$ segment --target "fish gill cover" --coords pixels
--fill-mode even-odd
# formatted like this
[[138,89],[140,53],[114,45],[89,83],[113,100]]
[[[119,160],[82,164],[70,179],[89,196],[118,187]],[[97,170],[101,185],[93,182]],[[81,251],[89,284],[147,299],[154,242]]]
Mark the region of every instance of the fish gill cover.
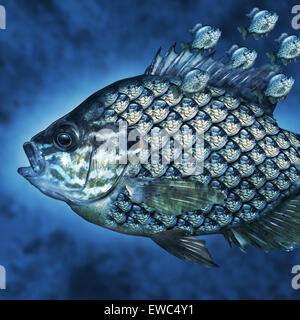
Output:
[[[104,229],[97,229],[93,225],[88,225],[72,216],[61,217],[62,214],[58,212],[65,212],[65,207],[53,201],[50,202],[45,202],[46,204],[43,204],[45,197],[42,199],[35,197],[34,204],[28,206],[23,198],[22,193],[26,193],[26,186],[22,187],[22,192],[21,191],[20,187],[15,189],[12,181],[6,190],[7,195],[3,212],[12,212],[13,219],[11,223],[16,224],[14,230],[25,228],[30,229],[31,237],[34,229],[37,229],[36,227],[38,222],[35,222],[35,219],[40,219],[40,228],[38,228],[38,237],[36,241],[30,241],[27,234],[26,237],[28,245],[19,254],[22,259],[25,263],[27,259],[27,269],[17,265],[16,262],[12,263],[12,269],[17,271],[14,273],[18,275],[26,270],[28,275],[31,273],[32,277],[36,277],[36,282],[40,282],[41,278],[47,278],[47,276],[39,275],[33,265],[35,264],[32,259],[37,259],[40,264],[45,266],[44,270],[54,277],[61,277],[62,281],[68,277],[68,273],[62,272],[60,274],[62,262],[60,262],[66,253],[70,260],[63,263],[68,265],[70,270],[74,270],[70,274],[75,276],[69,278],[69,286],[61,285],[63,290],[60,297],[91,297],[94,293],[95,297],[99,297],[99,289],[104,286],[107,296],[102,297],[111,297],[112,299],[116,293],[113,291],[111,283],[105,283],[99,274],[108,272],[109,269],[113,277],[110,280],[113,283],[112,279],[115,276],[113,275],[116,265],[120,265],[120,260],[124,258],[124,266],[126,265],[126,270],[130,270],[126,264],[128,256],[132,253],[136,257],[136,264],[132,264],[132,270],[143,268],[147,265],[147,268],[149,268],[149,261],[151,261],[151,268],[149,269],[149,274],[155,277],[155,280],[158,276],[155,271],[160,264],[157,257],[163,257],[152,245],[151,248],[148,243],[138,238],[139,241],[138,245],[135,238],[126,240],[124,236],[111,235],[111,232],[105,232]],[[270,64],[269,68],[261,70],[263,72],[263,81],[252,91],[249,97],[249,92],[239,92],[239,94],[235,93],[239,99],[245,99],[245,102],[250,102],[254,104],[254,110],[251,109],[250,116],[249,116],[249,108],[247,109],[247,106],[240,106],[238,108],[224,109],[221,104],[210,104],[210,108],[205,103],[202,107],[207,108],[202,111],[210,116],[214,123],[218,123],[226,119],[230,122],[230,125],[226,124],[223,130],[240,126],[244,127],[244,129],[238,128],[237,133],[232,135],[234,137],[239,140],[229,138],[230,141],[230,150],[235,150],[234,145],[241,143],[242,146],[245,138],[245,148],[249,148],[253,144],[253,148],[255,147],[255,141],[260,141],[263,144],[260,147],[271,154],[265,154],[267,158],[274,158],[280,155],[280,152],[274,155],[277,152],[276,145],[274,146],[271,141],[267,139],[269,135],[277,138],[277,135],[280,142],[289,144],[288,148],[281,148],[280,151],[288,149],[290,152],[284,155],[288,158],[288,161],[292,162],[289,165],[290,171],[284,171],[284,173],[288,173],[287,178],[290,179],[291,176],[292,180],[286,181],[285,177],[281,175],[281,179],[275,180],[281,186],[288,182],[288,191],[293,191],[293,188],[290,190],[290,184],[295,184],[293,180],[297,177],[297,171],[296,170],[297,152],[295,154],[291,148],[297,147],[296,136],[291,135],[291,137],[287,131],[283,131],[269,119],[273,111],[273,107],[277,103],[278,98],[285,97],[293,84],[292,79],[277,71],[277,67],[274,66],[274,64]],[[255,59],[255,52],[257,51],[260,54],[260,50],[253,51],[250,45],[248,50],[241,51],[238,48],[234,48],[234,50],[229,50],[228,55],[231,60],[230,62],[225,62],[226,66],[229,66],[229,69],[227,69],[227,76],[217,71],[224,70],[223,66],[221,69],[220,66],[222,64],[222,61],[217,61],[217,63],[213,63],[210,61],[211,57],[208,55],[209,58],[201,58],[201,64],[207,63],[205,66],[208,68],[205,70],[205,68],[201,68],[204,73],[193,73],[180,74],[180,70],[172,69],[177,71],[181,82],[179,84],[178,79],[173,79],[172,88],[181,87],[184,94],[194,94],[195,87],[195,82],[194,79],[204,79],[205,82],[205,72],[209,74],[211,81],[225,81],[227,86],[228,74],[231,79],[239,80],[231,88],[229,82],[228,87],[222,84],[224,89],[220,91],[218,87],[208,83],[206,87],[206,83],[203,88],[199,88],[199,82],[196,83],[196,88],[201,94],[204,87],[204,95],[211,95],[210,99],[219,100],[227,107],[226,100],[224,102],[222,100],[222,95],[224,98],[228,98],[228,93],[234,92],[234,88],[251,78],[256,76],[251,69]],[[246,154],[238,155],[235,164],[236,166],[227,166],[222,161],[220,162],[220,157],[216,157],[215,153],[218,155],[220,153],[212,152],[210,156],[211,161],[207,164],[207,168],[203,167],[209,171],[211,170],[215,171],[214,166],[216,165],[221,168],[221,171],[225,169],[220,176],[225,179],[227,183],[232,183],[233,176],[236,180],[253,175],[250,172],[245,173],[240,170],[246,166],[247,170],[252,170],[252,167],[255,169],[255,166],[264,164],[264,168],[260,167],[260,169],[265,170],[267,180],[272,180],[278,177],[282,172],[277,172],[278,170],[274,163],[269,161],[273,159],[263,159],[261,163],[255,163],[251,165],[251,160],[244,157]],[[257,257],[256,262],[256,269],[260,266],[260,260],[263,265],[269,262],[269,259],[250,249],[250,254],[248,255],[250,261],[248,262],[247,256],[243,257],[245,262],[245,269],[237,271],[236,269],[233,273],[232,266],[229,265],[229,261],[240,257],[241,260],[242,257],[233,249],[228,251],[225,248],[226,244],[222,242],[218,242],[218,238],[213,236],[205,237],[208,240],[213,239],[210,246],[208,241],[208,246],[213,249],[209,250],[214,252],[212,256],[217,257],[217,259],[224,268],[223,272],[213,270],[213,273],[207,270],[204,272],[212,277],[219,277],[222,274],[232,274],[232,278],[236,278],[238,275],[242,276],[245,272],[251,272],[251,265],[253,262],[251,255]],[[185,272],[185,266],[178,264],[178,268],[174,268],[174,280],[167,278],[166,280],[157,280],[163,282],[156,287],[151,285],[140,288],[140,291],[135,290],[129,284],[128,279],[132,279],[133,276],[130,272],[122,277],[121,283],[124,283],[124,292],[132,292],[131,295],[132,297],[175,297],[173,293],[163,292],[166,284],[164,281],[175,286],[181,286],[181,284],[178,284],[178,276],[181,272]],[[214,29],[214,27],[207,28],[206,26],[198,25],[192,31],[195,36],[191,44],[186,43],[182,45],[186,48],[186,52],[191,52],[188,45],[191,45],[193,50],[199,51],[202,56],[203,50],[209,50],[219,39],[219,31],[222,30],[223,31],[221,26],[219,29]],[[249,297],[249,293],[247,293],[243,290],[243,281],[233,282],[238,290],[239,294],[224,288],[222,290],[219,286],[217,289],[209,289],[208,284],[202,277],[202,280],[199,280],[200,292],[193,287],[186,287],[186,295],[191,297],[221,297],[227,295],[232,297]],[[253,20],[259,11],[251,15],[252,19],[250,25],[248,27],[244,27],[246,30],[240,29],[244,36],[247,36],[252,33],[255,38],[261,38],[262,33],[259,28],[263,28],[266,31],[265,34],[273,30],[271,26],[264,27],[262,24],[257,22],[257,26],[251,27]],[[213,151],[220,150],[219,146],[222,145],[222,141],[209,140],[209,139],[214,139],[215,134],[222,140],[232,136],[227,131],[225,136],[221,134],[219,126],[214,125],[212,129],[211,126],[207,130],[213,129],[209,132],[208,139],[204,140],[210,142],[210,146],[216,147],[219,142],[221,144]],[[219,223],[231,223],[233,218],[236,218],[232,214],[228,217],[228,214],[224,215],[224,209],[220,211],[222,205],[216,206],[214,212],[209,211],[210,217],[207,217],[210,221],[218,221],[218,218],[216,218],[216,213],[221,219]],[[68,140],[68,136],[72,138],[72,141],[77,138],[76,134],[78,133],[72,131],[70,132],[68,127],[67,132],[65,130],[55,132],[55,138],[57,143],[62,145],[69,144]],[[245,191],[245,183],[240,182],[247,182],[247,179],[244,179],[243,181],[238,181],[240,188],[235,191],[240,192],[242,196],[245,195],[245,206],[255,196],[250,195],[256,192],[246,187],[246,191]],[[130,212],[124,207],[129,203],[119,200],[119,207],[122,206],[121,212],[118,210],[114,214],[118,214],[115,217],[120,220],[111,220],[114,223],[125,224],[127,221],[132,222],[133,220],[124,220],[124,212]],[[48,121],[43,118],[48,117],[48,115],[44,115],[47,110],[48,114],[50,109],[47,110],[46,106],[51,106],[53,104],[52,101],[49,101],[49,96],[44,99],[39,98],[39,103],[43,103],[43,112],[41,112],[38,118],[43,121],[44,125],[39,128],[46,127]],[[266,202],[274,203],[272,197],[278,195],[278,191],[274,191],[271,186],[266,184],[266,188],[259,195],[266,198]],[[74,255],[71,252],[74,251],[79,252],[82,257],[84,256],[88,257],[88,261],[90,261],[86,266],[81,263],[78,264],[83,267],[73,267],[79,263],[72,258]],[[38,162],[35,162],[33,155],[35,155],[35,146],[28,145],[28,147],[25,147],[27,154],[32,161],[31,164],[39,170],[41,166]],[[17,293],[10,294],[30,296],[30,288],[27,288],[28,285],[26,281],[19,281],[21,288]],[[171,118],[170,123],[176,123],[179,120],[182,119],[183,122],[193,120],[193,117],[191,119],[185,119],[185,117],[191,116],[178,107],[176,111],[182,118]],[[271,56],[272,63],[278,63],[278,60],[285,64],[294,60],[295,56],[291,59],[291,56],[285,55],[282,60],[278,53],[277,58],[274,60],[274,53]],[[19,133],[18,142],[23,139],[24,133],[20,130],[20,122],[7,119],[9,128],[13,128],[13,125],[18,127]],[[288,275],[279,275],[278,272],[274,272],[274,278],[267,280],[265,280],[267,273],[263,273],[261,283],[271,283],[270,281],[273,279],[273,282],[277,281],[277,277],[288,277]],[[284,241],[279,243],[282,245],[282,248],[286,248],[298,242],[293,237],[289,239],[284,239]],[[18,214],[22,211],[22,206],[26,205],[23,210],[27,216],[28,226],[24,223],[20,224],[19,217]],[[261,118],[262,115],[259,115],[263,111],[270,115],[261,120],[264,120],[263,123],[258,122],[258,124],[255,125],[246,122],[254,119],[256,122],[257,118]],[[134,107],[128,112],[127,120],[134,122],[136,118],[129,114],[139,114],[139,110]],[[121,249],[120,246],[118,252],[116,252],[117,257],[115,256],[117,262],[113,260],[114,244],[118,247],[117,243],[121,241],[126,243]],[[168,208],[159,207],[161,202],[156,202],[156,199],[147,199],[151,205],[156,206],[161,210],[165,209],[165,213],[168,214]],[[148,109],[153,110],[147,114],[155,121],[155,117],[161,115],[160,112],[156,112],[158,108]],[[267,256],[275,262],[282,257],[284,253],[278,254],[272,253]],[[161,62],[156,58],[151,68],[147,71],[150,74],[155,72],[155,62],[158,62],[157,65],[168,66],[168,64],[160,64]],[[105,85],[96,86],[92,81],[87,92],[92,93]],[[211,45],[205,40],[205,32],[214,32],[212,37],[213,41]],[[55,290],[50,289],[41,290],[41,295],[56,295]],[[48,212],[47,203],[51,203],[51,206],[53,206],[54,217],[51,217],[50,213],[43,215],[43,212]],[[247,206],[246,211],[243,211],[245,214],[256,218],[259,212],[252,212]],[[186,230],[187,225],[186,224],[183,225],[181,217],[178,219],[175,225],[182,229]],[[193,265],[188,264],[189,273],[194,272],[195,276],[198,275],[199,272]],[[57,262],[51,265],[47,265],[49,261],[49,256],[54,255],[57,256]],[[138,192],[138,195],[133,194],[133,203],[130,204],[131,206],[140,204],[137,201],[140,195],[140,192]],[[145,246],[144,248],[149,248],[147,256],[142,253],[144,250],[139,250],[137,246]],[[194,226],[201,229],[202,223],[204,223],[203,226],[208,225],[204,223],[204,219],[201,218],[200,220],[203,220],[200,224],[199,219]],[[60,219],[67,220],[67,225],[64,225],[63,229],[60,224],[56,221]],[[247,129],[245,133],[245,128],[251,127],[254,131],[251,133],[253,136],[247,136]],[[119,93],[130,97],[130,94],[134,91],[124,92],[124,89],[121,89]],[[267,137],[256,138],[255,134],[260,134],[265,131]],[[114,78],[117,81],[120,77],[120,70],[116,70]],[[166,100],[165,102],[170,103],[170,98],[173,99],[172,94],[165,95]],[[66,96],[68,105],[70,105],[71,89]],[[293,295],[293,291],[289,291],[288,287],[283,295]],[[218,117],[222,117],[222,112],[228,113],[225,118],[219,121]],[[95,283],[94,280],[85,279],[86,274],[89,273],[89,277],[94,279],[97,278],[97,282]],[[62,10],[65,7],[56,5],[52,9]],[[71,110],[69,108],[64,109],[64,112],[59,111],[60,116]],[[287,270],[287,273],[290,272],[290,266],[287,266],[284,264],[283,270]],[[283,160],[287,159],[282,155],[278,160],[281,165]],[[269,108],[256,108],[255,105],[260,104]],[[132,70],[130,71],[130,75],[134,76],[136,74],[140,73],[138,71],[132,72]],[[35,9],[43,12],[43,7],[38,6]],[[84,240],[88,233],[90,244]],[[16,251],[22,248],[16,244],[14,246]],[[82,292],[79,287],[84,286],[87,290]],[[261,153],[256,150],[255,156],[261,156]],[[105,250],[107,244],[110,245],[110,249],[106,252]],[[236,74],[237,77],[234,77],[235,68],[239,68]],[[155,96],[155,90],[153,92],[146,83],[146,88],[154,93]],[[85,97],[84,94],[77,101],[84,100]],[[293,129],[287,126],[281,125],[284,129]],[[211,195],[211,189],[206,191],[207,195]],[[194,228],[193,223],[189,225],[189,233],[191,230],[191,226]],[[229,239],[238,240],[236,235],[235,238],[229,236]],[[46,253],[42,255],[43,249],[40,248],[46,248]],[[33,120],[31,126],[35,126],[36,129],[36,123]],[[215,200],[219,199],[217,194],[213,196]],[[86,270],[94,270],[94,275]],[[195,99],[190,96],[185,97],[186,99]],[[240,150],[242,152],[250,152],[251,150]],[[234,44],[237,42],[238,36],[235,37]],[[79,79],[78,88],[81,86],[81,81]],[[39,130],[30,130],[30,132],[34,133]],[[238,244],[243,248],[243,244],[238,241]],[[88,286],[91,285],[91,281],[94,283],[92,288]],[[239,122],[233,121],[235,118],[238,118]],[[161,239],[153,239],[159,243]],[[173,259],[169,255],[166,261],[169,261],[168,259]],[[8,151],[12,148],[7,144]],[[6,214],[4,217],[6,220],[9,215]],[[151,219],[156,219],[152,213]],[[101,250],[102,256],[100,256],[98,250]],[[284,255],[287,260],[290,255]],[[139,271],[133,271],[133,274],[139,273]],[[153,227],[156,228],[155,224],[149,224]],[[143,68],[139,61],[139,68]],[[70,73],[72,73],[72,67],[69,68]],[[229,175],[224,174],[227,169]],[[7,173],[3,173],[4,177],[7,177]],[[43,279],[44,283],[47,283],[47,279]],[[101,239],[98,230],[101,230]],[[179,38],[187,38],[180,35]],[[212,66],[217,69],[209,69]],[[154,168],[150,168],[150,174]],[[219,176],[218,172],[215,177],[218,178]],[[84,248],[89,247],[89,250],[87,251]],[[278,293],[278,297],[284,293]],[[224,52],[229,49],[220,50]],[[94,90],[90,90],[90,87],[93,87]],[[138,99],[138,96],[131,99]],[[88,160],[83,160],[88,163],[90,162]],[[253,82],[249,81],[249,84],[253,84]],[[276,115],[276,120],[280,122]],[[263,126],[264,129],[263,131],[260,126]],[[215,132],[215,129],[219,129],[219,131]],[[134,279],[138,281],[138,276]],[[21,293],[23,285],[24,291]],[[192,107],[190,105],[187,105],[188,108]],[[59,228],[61,231],[57,231],[56,229]],[[55,114],[52,119],[55,120]],[[173,128],[169,125],[167,128]],[[154,172],[157,173],[157,167]],[[213,183],[213,186],[216,186],[216,183]],[[198,35],[200,39],[196,39]],[[60,102],[60,106],[62,106],[62,102]],[[67,133],[67,137],[63,135]],[[21,156],[17,156],[19,160]],[[105,191],[105,183],[103,186]],[[64,248],[66,248],[66,252],[64,252]],[[30,269],[32,267],[34,269],[32,271]],[[272,18],[270,23],[273,23]],[[155,35],[155,30],[152,30]],[[4,153],[9,155],[9,152]],[[64,161],[69,160],[64,158]],[[144,168],[149,171],[149,168]],[[53,229],[55,230],[53,232],[50,231]],[[227,284],[230,287],[229,281]],[[48,220],[52,222],[49,224]],[[115,267],[111,268],[113,264]],[[57,179],[59,176],[56,174]],[[160,227],[164,226],[159,224]],[[269,15],[267,21],[269,21]],[[97,75],[94,76],[97,79]],[[109,80],[106,84],[109,84]],[[162,96],[159,93],[158,96]],[[287,168],[282,170],[288,170]],[[247,195],[249,199],[246,199]],[[207,255],[206,258],[210,258]],[[16,259],[12,258],[12,261]],[[83,279],[79,281],[79,278]],[[266,288],[270,288],[267,285]],[[137,186],[140,187],[139,183]],[[128,195],[125,194],[123,197]],[[204,234],[208,229],[205,230]],[[20,235],[19,238],[23,237]],[[174,10],[179,8],[174,8]],[[71,34],[70,37],[73,38]],[[195,218],[200,218],[197,216]],[[230,48],[230,45],[227,46]],[[171,91],[174,93],[174,90]],[[166,92],[161,93],[165,94]],[[254,137],[254,140],[251,138]],[[226,151],[226,148],[223,149]],[[196,185],[199,187],[199,184]],[[181,215],[183,212],[180,212]],[[246,216],[243,216],[242,219]],[[176,276],[177,280],[175,281]]]

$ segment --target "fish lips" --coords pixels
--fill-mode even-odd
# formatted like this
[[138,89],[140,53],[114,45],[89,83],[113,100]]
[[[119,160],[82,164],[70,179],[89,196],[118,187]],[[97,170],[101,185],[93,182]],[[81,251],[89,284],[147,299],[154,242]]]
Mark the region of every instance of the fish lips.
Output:
[[67,202],[71,202],[66,196],[54,190],[48,185],[48,181],[43,177],[46,172],[46,162],[43,157],[42,157],[38,148],[34,142],[32,141],[24,143],[23,148],[27,157],[29,161],[30,165],[29,167],[22,167],[18,168],[18,173],[31,183],[35,187],[39,190],[44,194],[52,198],[63,201]]
[[25,178],[29,180],[32,178],[42,175],[44,173],[46,166],[45,160],[41,157],[40,153],[35,143],[33,142],[28,142],[24,143],[23,148],[27,157],[29,161],[30,165],[29,167],[22,167],[18,169],[18,173],[24,177]]

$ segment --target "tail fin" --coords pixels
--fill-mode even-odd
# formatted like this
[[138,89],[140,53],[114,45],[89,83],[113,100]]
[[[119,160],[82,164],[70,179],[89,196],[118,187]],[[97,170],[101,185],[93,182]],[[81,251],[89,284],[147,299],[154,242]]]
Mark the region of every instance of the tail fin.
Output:
[[287,200],[286,200],[272,211],[252,223],[244,224],[237,227],[225,231],[224,236],[231,246],[232,242],[237,245],[244,252],[247,244],[251,244],[256,247],[265,251],[276,249],[288,251],[292,250],[297,247],[300,247],[300,200],[295,196]]

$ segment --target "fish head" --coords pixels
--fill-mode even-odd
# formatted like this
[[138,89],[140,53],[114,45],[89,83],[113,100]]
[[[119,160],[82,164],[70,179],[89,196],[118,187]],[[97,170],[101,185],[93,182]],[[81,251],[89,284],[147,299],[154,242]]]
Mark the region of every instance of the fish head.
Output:
[[244,65],[245,70],[247,67],[247,69],[253,66],[256,60],[257,56],[257,52],[255,50],[251,50],[247,49],[248,50],[244,53],[245,61],[246,61]]
[[216,28],[211,28],[211,29],[208,33],[210,41],[207,41],[205,45],[207,49],[212,48],[217,44],[221,36],[221,32],[220,29]]
[[300,51],[300,38],[296,36],[292,36],[292,50],[296,50],[298,54]]
[[115,185],[125,166],[121,164],[116,158],[114,145],[118,132],[111,124],[104,120],[103,116],[94,117],[95,113],[92,109],[97,107],[88,104],[80,106],[67,115],[56,121],[47,128],[36,135],[29,141],[24,144],[24,150],[30,163],[29,167],[18,168],[18,172],[34,186],[43,193],[53,198],[67,202],[69,204],[79,204],[86,203],[100,199],[106,196]]
[[244,59],[246,56],[248,49],[244,47],[241,47],[233,51],[232,56],[231,54],[231,59],[234,61],[239,61],[244,60]]

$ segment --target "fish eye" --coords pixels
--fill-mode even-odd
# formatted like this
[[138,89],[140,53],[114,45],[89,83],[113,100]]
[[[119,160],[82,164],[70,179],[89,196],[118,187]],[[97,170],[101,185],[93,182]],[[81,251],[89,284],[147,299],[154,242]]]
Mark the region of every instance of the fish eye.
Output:
[[67,147],[71,145],[72,143],[72,138],[69,134],[65,133],[60,133],[57,137],[57,143],[62,147]]
[[78,135],[75,129],[70,126],[62,126],[55,130],[53,139],[54,145],[59,149],[64,151],[68,151],[75,148],[77,146],[78,140]]

